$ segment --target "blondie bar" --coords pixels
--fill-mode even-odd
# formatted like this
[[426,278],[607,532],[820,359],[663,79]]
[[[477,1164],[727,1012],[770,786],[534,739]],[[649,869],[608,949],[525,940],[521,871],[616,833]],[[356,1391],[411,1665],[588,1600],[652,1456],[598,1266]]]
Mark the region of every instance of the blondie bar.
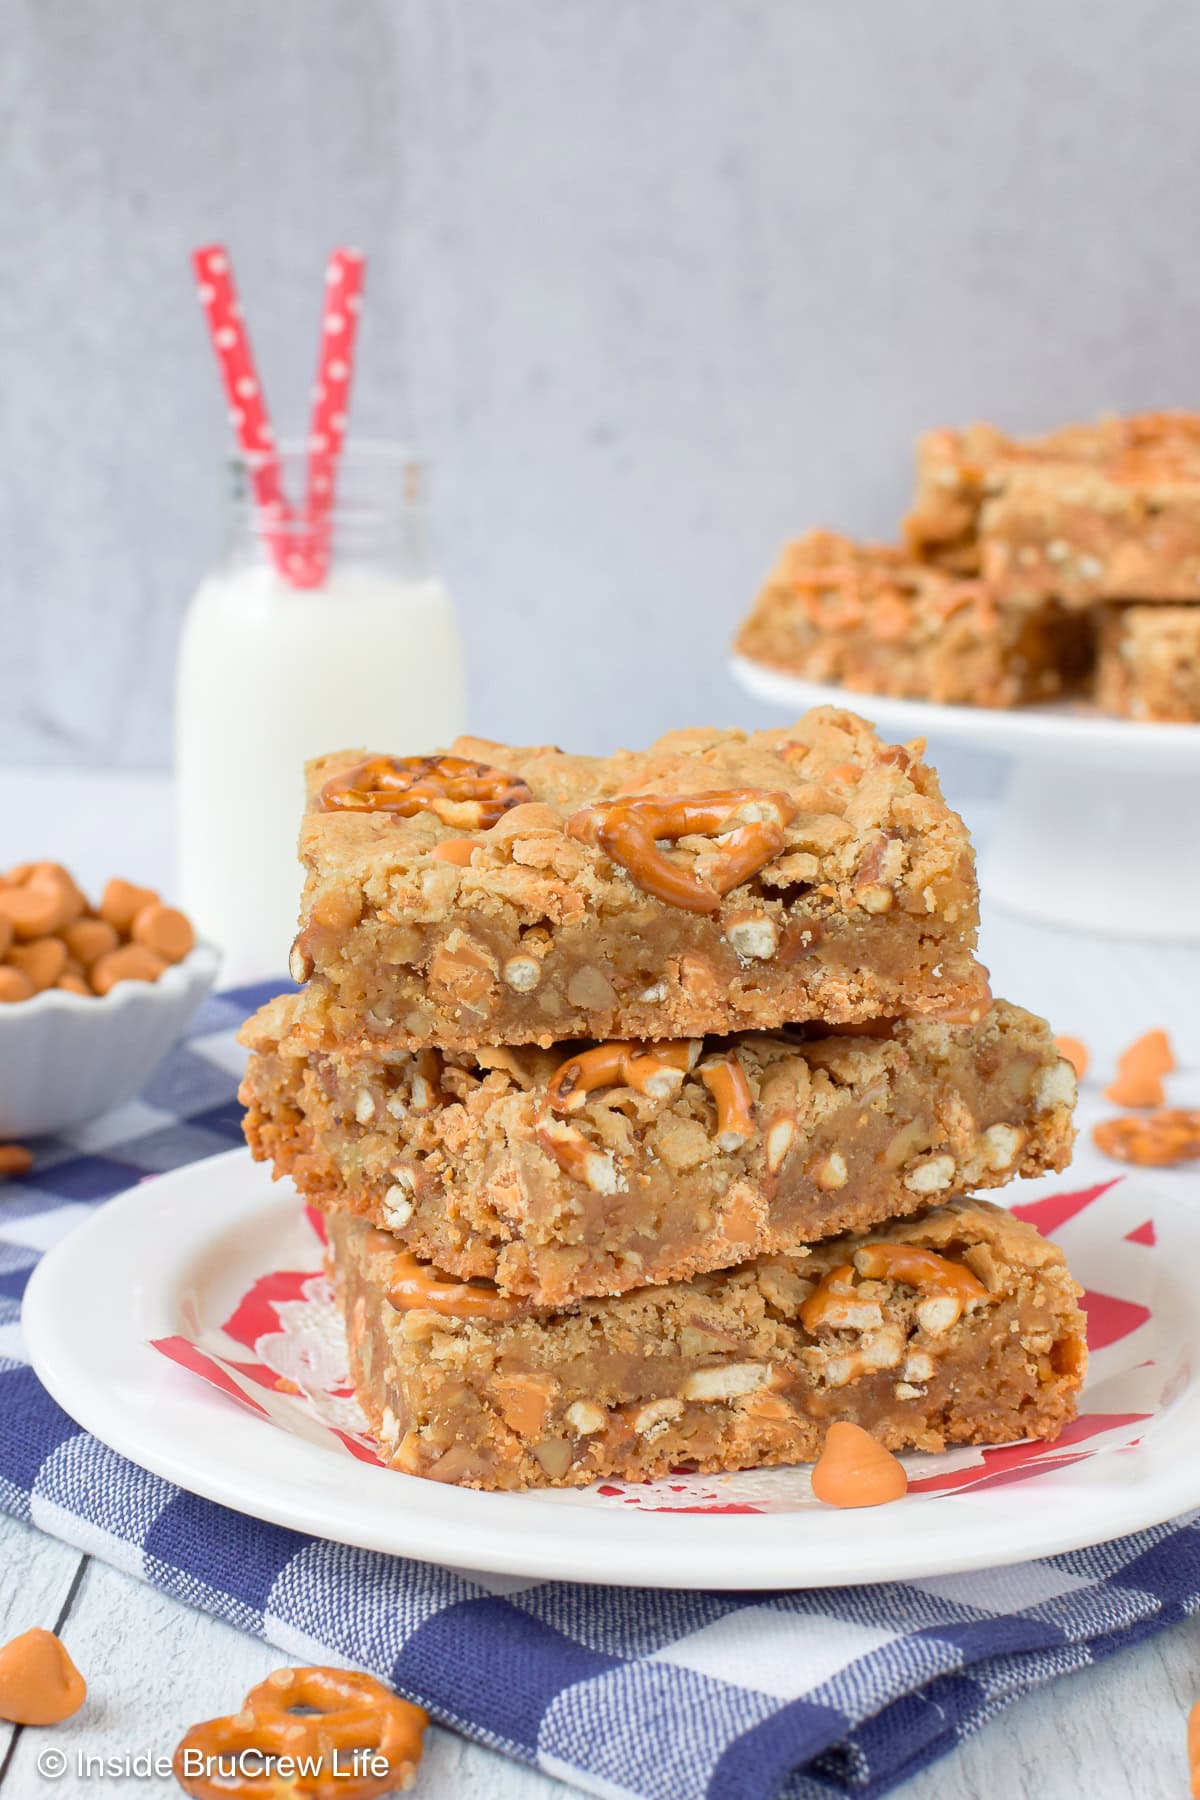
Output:
[[559,1308],[578,1298],[679,1279],[848,1229],[861,1230],[962,1192],[1065,1166],[1072,1146],[1073,1069],[1059,1057],[1045,1022],[1004,1002],[974,1026],[911,1019],[871,1027],[879,1035],[757,1033],[707,1041],[404,1052],[371,1059],[319,1048],[293,997],[272,1001],[242,1032],[253,1053],[242,1090],[250,1148],[319,1204],[348,1209],[397,1234],[404,1247],[463,1278],[483,1276],[540,1307]]
[[1095,695],[1100,708],[1117,715],[1143,721],[1200,723],[1200,604],[1185,605],[1128,603],[1102,608],[1098,637]]
[[892,546],[863,545],[828,531],[813,531],[785,548],[737,637],[736,648],[747,657],[816,682],[837,682],[859,691],[953,703],[1006,707],[1055,697],[1071,686],[1087,664],[1088,635],[1079,618],[1052,599],[1036,606],[1012,602],[986,582],[950,573]]
[[306,982],[305,1016],[341,1042],[373,1037],[407,1047],[693,1036],[820,1017],[832,1021],[986,1006],[985,977],[971,955],[978,921],[973,858],[965,826],[946,805],[919,743],[890,748],[853,714],[820,708],[789,729],[747,733],[706,729],[675,732],[644,752],[595,758],[460,738],[446,755],[408,759],[343,752],[312,763],[300,854],[308,874],[291,972]]
[[386,1459],[394,1468],[448,1482],[495,1489],[584,1485],[600,1477],[653,1478],[683,1465],[710,1472],[815,1459],[829,1423],[853,1420],[889,1448],[939,1450],[952,1443],[993,1444],[1025,1437],[1054,1438],[1073,1414],[1086,1363],[1084,1321],[1061,1252],[1027,1225],[985,1202],[956,1202],[863,1236],[845,1236],[693,1280],[582,1303],[572,1312],[539,1318],[486,1283],[456,1283],[350,1213],[329,1216],[331,1259],[347,1326],[352,1380]]
[[1056,596],[1068,606],[1087,606],[1100,599],[1200,600],[1200,414],[1148,413],[1068,427],[1040,437],[1016,440],[986,425],[928,433],[918,441],[918,494],[904,527],[915,553],[961,571],[980,573],[1014,600],[1037,602]]

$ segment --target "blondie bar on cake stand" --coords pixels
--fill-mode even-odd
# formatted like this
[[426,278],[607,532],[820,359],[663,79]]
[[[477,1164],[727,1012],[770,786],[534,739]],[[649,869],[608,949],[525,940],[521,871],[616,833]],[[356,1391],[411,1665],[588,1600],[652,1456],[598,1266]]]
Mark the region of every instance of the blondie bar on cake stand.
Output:
[[1013,764],[999,818],[979,867],[984,900],[1051,924],[1115,935],[1200,942],[1200,725],[1147,723],[1106,717],[1084,701],[1061,701],[1007,710],[901,699],[805,681],[734,654],[729,665],[737,682],[757,698],[786,709],[789,716],[814,705],[841,705],[872,719],[883,735],[900,740],[918,736],[1010,757]]

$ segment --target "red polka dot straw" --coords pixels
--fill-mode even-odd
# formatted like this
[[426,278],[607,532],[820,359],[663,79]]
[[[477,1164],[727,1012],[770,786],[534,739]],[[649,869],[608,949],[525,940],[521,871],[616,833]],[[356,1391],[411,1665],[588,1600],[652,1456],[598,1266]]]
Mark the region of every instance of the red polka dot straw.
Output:
[[267,544],[278,567],[286,575],[287,541],[291,514],[284,497],[278,455],[262,389],[237,295],[230,259],[222,245],[206,245],[193,253],[198,292],[225,387],[231,424],[248,466],[257,505],[264,516]]
[[337,464],[344,440],[365,260],[359,252],[342,249],[333,252],[328,265],[320,351],[308,450],[308,481],[302,531],[284,493],[278,451],[236,291],[229,255],[222,245],[206,245],[192,253],[197,285],[228,401],[231,423],[248,467],[267,548],[280,573],[294,586],[316,587],[326,578],[329,556],[329,518],[334,498]]
[[329,552],[329,517],[333,509],[337,467],[346,429],[366,259],[356,250],[338,249],[331,255],[327,269],[316,382],[313,390],[305,516],[309,528],[306,566],[315,583],[324,578]]

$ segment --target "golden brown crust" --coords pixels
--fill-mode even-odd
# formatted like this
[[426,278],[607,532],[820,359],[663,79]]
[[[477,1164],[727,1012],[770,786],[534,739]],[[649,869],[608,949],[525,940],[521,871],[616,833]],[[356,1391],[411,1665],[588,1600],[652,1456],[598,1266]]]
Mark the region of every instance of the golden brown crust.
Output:
[[[977,1026],[901,1020],[877,1036],[747,1034],[708,1045],[672,1045],[674,1068],[650,1056],[607,1056],[605,1086],[585,1072],[596,1051],[572,1058],[571,1046],[392,1055],[368,1060],[314,1047],[294,998],[265,1007],[241,1034],[253,1053],[242,1090],[251,1149],[318,1203],[352,1209],[460,1277],[484,1276],[541,1307],[560,1307],[579,1297],[679,1279],[768,1251],[919,1210],[936,1199],[1065,1166],[1071,1151],[1074,1078],[1042,1020],[1002,1002]],[[746,1083],[747,1129],[727,1130],[713,1089],[713,1066],[729,1057]],[[562,1159],[546,1120],[584,1146],[583,1158]],[[573,1068],[582,1069],[556,1113],[551,1103]],[[640,1082],[642,1064],[661,1072]]]
[[1013,600],[1033,602],[1057,597],[1068,606],[1086,607],[1103,599],[1200,600],[1200,415],[1178,412],[1103,418],[1094,425],[1072,425],[1038,438],[1013,439],[985,424],[928,433],[918,441],[918,495],[904,525],[913,552],[964,573],[981,574]]
[[1037,606],[1012,602],[982,579],[956,575],[891,546],[860,544],[832,532],[816,530],[785,547],[739,633],[735,649],[752,659],[812,681],[841,683],[860,692],[926,699],[938,703],[1006,707],[1053,698],[1074,686],[1086,666],[1090,640],[1079,620],[1053,600]]
[[[598,759],[460,738],[453,754],[503,768],[527,784],[534,798],[467,836],[427,812],[406,818],[319,810],[320,789],[364,757],[358,749],[319,759],[309,770],[311,803],[300,838],[307,879],[293,973],[310,981],[304,1010],[328,1038],[348,1043],[373,1036],[406,1046],[559,1041],[568,1037],[677,1037],[819,1017],[841,1021],[902,1012],[935,1012],[979,999],[982,975],[972,958],[978,899],[969,840],[916,746],[889,748],[855,715],[821,708],[790,729],[753,733],[700,730],[672,733],[647,751]],[[792,817],[779,823],[780,851],[701,913],[649,894],[601,845],[570,836],[567,824],[579,812],[631,794],[687,798],[732,790],[783,794]],[[681,838],[669,853],[678,868],[718,891],[730,846],[702,831]],[[452,838],[454,861],[438,852]]]
[[[860,1424],[887,1447],[938,1450],[951,1443],[998,1443],[1026,1436],[1054,1438],[1072,1416],[1086,1363],[1084,1323],[1061,1253],[1024,1223],[983,1202],[956,1202],[923,1216],[672,1285],[581,1303],[570,1313],[487,1324],[428,1312],[398,1312],[384,1299],[395,1255],[386,1237],[344,1213],[330,1219],[331,1255],[345,1315],[355,1387],[392,1466],[439,1480],[489,1488],[584,1485],[597,1478],[647,1479],[683,1465],[713,1471],[815,1459],[828,1424],[840,1419]],[[918,1247],[970,1273],[965,1300],[856,1270],[855,1255],[878,1243]],[[850,1271],[846,1313],[809,1331],[800,1312],[823,1278],[839,1266]]]

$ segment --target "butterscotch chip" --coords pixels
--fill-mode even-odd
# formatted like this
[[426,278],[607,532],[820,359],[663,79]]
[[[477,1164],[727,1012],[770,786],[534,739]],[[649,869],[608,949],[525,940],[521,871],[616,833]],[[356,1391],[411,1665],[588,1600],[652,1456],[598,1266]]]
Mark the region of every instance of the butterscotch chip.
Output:
[[22,1725],[44,1726],[59,1723],[77,1712],[86,1699],[86,1684],[60,1639],[46,1629],[34,1628],[7,1642],[0,1650],[0,1718]]
[[434,859],[462,867],[469,866],[475,846],[474,840],[467,838],[453,838],[444,840],[435,845],[430,854]]
[[133,921],[131,934],[133,941],[146,947],[169,963],[176,963],[189,954],[195,944],[195,933],[189,920],[181,911],[158,903],[153,903],[140,910]]
[[907,1476],[897,1457],[854,1422],[836,1421],[829,1428],[821,1454],[813,1470],[811,1481],[813,1495],[824,1504],[850,1508],[874,1506],[902,1498],[907,1490]]
[[123,936],[129,936],[135,918],[142,910],[158,902],[159,896],[156,891],[134,885],[119,878],[113,878],[106,885],[98,910],[99,916],[108,922]]
[[1114,1105],[1136,1107],[1162,1107],[1165,1098],[1162,1077],[1176,1069],[1175,1061],[1167,1035],[1161,1028],[1155,1028],[1136,1039],[1119,1057],[1117,1078],[1105,1089],[1105,1095]]
[[1061,1032],[1054,1040],[1054,1047],[1060,1056],[1064,1058],[1076,1072],[1076,1079],[1079,1083],[1087,1073],[1093,1055],[1081,1037],[1068,1037]]
[[47,865],[33,870],[24,885],[0,890],[0,915],[7,919],[17,940],[28,941],[58,933],[82,913],[85,901],[69,877],[55,867]]
[[70,955],[86,970],[101,956],[117,948],[120,938],[116,927],[103,918],[83,918],[66,927],[62,935]]
[[18,1144],[0,1144],[0,1179],[6,1179],[28,1173],[33,1167],[33,1155],[26,1147]]
[[0,957],[4,956],[8,950],[13,940],[13,928],[11,919],[6,915],[0,913]]
[[26,883],[35,880],[51,879],[59,881],[79,891],[76,886],[72,873],[64,864],[47,859],[43,859],[26,865],[23,879]]
[[1068,1035],[1060,1034],[1055,1036],[1054,1041],[1060,1055],[1074,1068],[1077,1080],[1083,1080],[1090,1064],[1090,1054],[1087,1047],[1082,1040]]
[[32,997],[35,991],[32,983],[24,973],[15,967],[5,965],[0,967],[0,1004],[9,1004],[23,1001]]
[[67,971],[59,979],[55,985],[58,989],[74,993],[83,997],[92,997],[94,992],[85,975],[72,971]]
[[67,947],[60,937],[46,937],[9,949],[8,963],[25,975],[35,991],[39,992],[54,985],[65,971],[67,960]]
[[85,914],[88,910],[87,898],[69,870],[60,863],[45,861],[33,864],[26,885],[35,889],[52,888],[61,895],[69,922]]
[[91,970],[91,984],[98,995],[106,995],[118,983],[125,980],[156,982],[168,966],[164,960],[144,945],[128,943],[100,958]]

